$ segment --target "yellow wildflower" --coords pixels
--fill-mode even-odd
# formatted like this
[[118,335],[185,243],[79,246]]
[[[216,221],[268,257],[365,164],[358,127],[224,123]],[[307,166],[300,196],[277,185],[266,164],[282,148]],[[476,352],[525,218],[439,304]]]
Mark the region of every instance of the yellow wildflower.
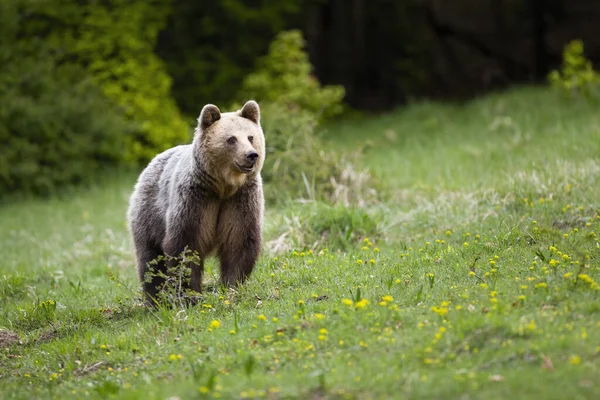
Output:
[[363,299],[357,302],[356,301],[355,308],[359,309],[360,307],[361,309],[366,307],[369,303],[370,302],[366,299]]
[[581,364],[582,358],[581,360],[581,356],[577,355],[574,355],[570,357],[569,362],[572,365],[577,365]]
[[432,308],[431,306],[431,311],[432,311],[443,317],[444,316],[447,314],[448,310],[448,308],[444,307],[433,306]]

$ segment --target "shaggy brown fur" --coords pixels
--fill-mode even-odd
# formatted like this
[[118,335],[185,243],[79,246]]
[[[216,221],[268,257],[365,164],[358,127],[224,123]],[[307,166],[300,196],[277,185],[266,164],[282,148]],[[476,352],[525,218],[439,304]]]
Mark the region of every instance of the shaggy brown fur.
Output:
[[187,248],[200,254],[201,265],[192,265],[191,288],[197,292],[201,291],[203,260],[214,252],[220,260],[222,283],[229,286],[244,282],[253,269],[261,249],[264,203],[261,178],[260,174],[265,156],[264,136],[260,125],[260,109],[256,102],[248,101],[240,111],[223,113],[214,105],[207,105],[202,109],[192,144],[174,147],[156,156],[141,174],[130,199],[128,214],[129,227],[135,248],[139,278],[142,283],[147,304],[152,303],[163,282],[156,277],[150,282],[143,282],[147,271],[167,270],[168,265],[160,264],[149,266],[149,262],[162,255],[177,257]]

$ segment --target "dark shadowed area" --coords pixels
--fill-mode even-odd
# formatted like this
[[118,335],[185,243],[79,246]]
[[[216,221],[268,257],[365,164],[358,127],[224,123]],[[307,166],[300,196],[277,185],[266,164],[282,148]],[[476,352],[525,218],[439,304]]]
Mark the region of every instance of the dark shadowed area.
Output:
[[[276,30],[283,28],[300,28],[305,35],[308,51],[317,76],[324,84],[342,84],[346,90],[346,100],[354,107],[369,109],[383,109],[402,104],[412,97],[466,98],[519,83],[543,82],[549,71],[560,64],[562,49],[570,40],[581,39],[586,43],[586,53],[593,62],[600,62],[600,3],[593,0],[373,0],[285,0],[272,4],[257,1],[215,2],[210,5],[183,1],[177,2],[165,30],[161,35],[157,51],[167,60],[169,70],[175,78],[175,96],[185,108],[184,100],[214,93],[212,97],[224,96],[235,91],[235,82],[251,69],[257,54],[262,53]],[[192,81],[203,87],[196,94],[190,93],[195,91]],[[228,29],[217,29],[220,23]]]

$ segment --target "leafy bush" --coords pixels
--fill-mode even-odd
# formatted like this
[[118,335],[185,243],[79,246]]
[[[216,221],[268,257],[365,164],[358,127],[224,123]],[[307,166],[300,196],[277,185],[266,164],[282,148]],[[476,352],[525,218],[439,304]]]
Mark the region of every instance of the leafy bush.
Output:
[[377,193],[374,188],[376,181],[366,170],[362,170],[358,167],[361,163],[361,149],[351,153],[341,153],[336,149],[328,148],[316,131],[317,123],[312,113],[297,109],[291,110],[284,105],[273,103],[262,104],[262,121],[267,149],[267,154],[263,171],[266,198],[271,201],[303,198],[313,200],[322,200],[336,204],[352,205],[363,205],[377,200]]
[[328,86],[322,87],[319,82],[312,74],[312,67],[307,54],[304,50],[304,40],[300,31],[293,30],[280,32],[269,46],[269,53],[258,61],[257,69],[243,80],[241,98],[252,97],[261,102],[271,102],[286,106],[291,109],[298,109],[312,113],[320,120],[332,117],[339,114],[343,111],[342,102],[344,95],[344,88],[340,86]]
[[188,141],[191,136],[191,125],[184,120],[170,95],[171,81],[164,64],[154,52],[158,33],[163,26],[169,9],[170,0],[146,1],[111,0],[100,2],[88,0],[84,1],[67,0],[58,5],[54,2],[29,2],[27,9],[28,16],[27,24],[23,29],[31,37],[40,36],[44,39],[59,64],[83,66],[104,95],[122,108],[128,118],[138,124],[140,129],[137,133],[126,138],[126,160],[136,162],[146,162],[159,152],[180,143]]
[[548,78],[552,86],[570,96],[595,97],[600,96],[600,74],[593,69],[592,64],[584,55],[584,43],[580,40],[573,40],[565,48],[563,52],[563,61],[561,70],[555,70],[550,73]]
[[2,153],[0,160],[0,193],[19,191],[47,194],[60,185],[84,182],[104,166],[117,164],[124,159],[125,139],[134,131],[134,127],[110,105],[98,90],[86,81],[75,84],[61,81],[50,67],[40,64],[39,60],[30,64],[29,74],[23,76],[10,87],[4,86],[1,90],[0,101],[3,105],[0,111],[0,146]]
[[[303,48],[304,42],[300,31],[282,31],[271,44],[269,53],[260,59],[258,69],[246,77],[239,98],[253,98],[261,103],[262,122],[266,137],[267,153],[263,175],[265,183],[267,200],[274,201],[300,197],[344,204],[362,204],[373,199],[377,193],[369,187],[374,181],[368,173],[356,170],[356,165],[360,163],[360,152],[344,154],[327,147],[317,132],[318,122],[342,113],[343,88],[335,86],[322,86],[311,74],[312,67]],[[240,108],[238,103],[234,108]]]
[[55,66],[42,43],[35,40],[17,40],[22,31],[22,14],[19,9],[28,0],[20,0],[13,3],[9,2],[0,4],[0,103],[4,105],[0,109],[0,193],[4,194],[18,190],[43,194],[51,192],[59,185],[84,181],[104,166],[119,163],[125,158],[124,147],[127,137],[135,131],[135,126],[127,121],[122,112],[114,107],[85,77],[80,69],[71,67],[59,69]]

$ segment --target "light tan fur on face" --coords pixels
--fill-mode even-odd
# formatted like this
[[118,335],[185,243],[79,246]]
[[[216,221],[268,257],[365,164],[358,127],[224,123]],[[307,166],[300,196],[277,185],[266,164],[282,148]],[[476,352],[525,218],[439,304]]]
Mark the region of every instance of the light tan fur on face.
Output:
[[[248,179],[259,174],[264,163],[265,151],[264,137],[260,124],[260,112],[257,104],[250,100],[241,110],[221,114],[215,106],[206,105],[201,114],[194,144],[198,152],[202,154],[204,166],[209,174],[216,178],[215,189],[223,199],[234,194]],[[248,166],[247,154],[253,151],[258,154],[258,159],[250,172],[242,172],[239,166]]]

